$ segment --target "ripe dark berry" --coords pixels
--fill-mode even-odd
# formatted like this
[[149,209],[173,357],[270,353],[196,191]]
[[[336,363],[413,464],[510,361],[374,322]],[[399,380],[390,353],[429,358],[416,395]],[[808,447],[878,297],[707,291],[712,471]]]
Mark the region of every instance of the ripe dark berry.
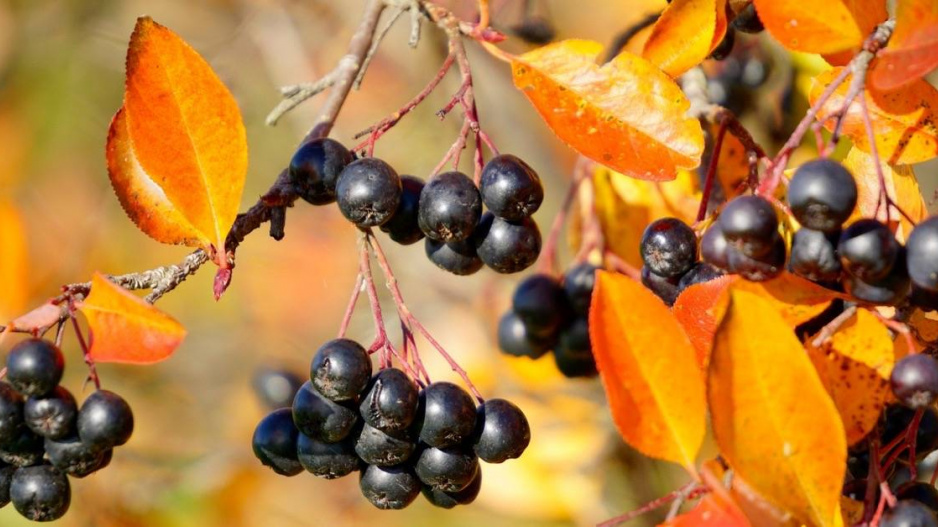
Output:
[[24,407],[24,419],[27,426],[35,433],[45,438],[54,439],[60,439],[75,433],[78,410],[76,402],[71,393],[61,386],[57,386],[51,393],[44,396],[27,398]]
[[315,205],[322,205],[334,202],[336,198],[336,186],[339,175],[346,166],[354,160],[354,156],[340,142],[327,138],[321,138],[305,142],[296,150],[290,162],[289,169],[290,178],[299,196],[308,202]]
[[447,172],[435,176],[426,183],[420,195],[418,220],[420,228],[427,237],[434,240],[446,242],[454,242],[468,239],[472,234],[481,217],[482,209],[481,196],[473,181],[462,172]]
[[294,372],[286,370],[267,368],[261,368],[255,374],[252,381],[253,388],[256,395],[269,410],[287,407],[291,405],[296,393],[305,380]]
[[438,267],[453,274],[463,276],[473,274],[483,267],[483,263],[477,254],[475,240],[470,239],[457,242],[445,243],[427,238],[425,242],[425,251],[428,259]]
[[34,521],[51,521],[61,518],[67,511],[70,505],[71,495],[70,487],[67,477],[62,473],[50,465],[29,466],[17,469],[13,476],[10,489],[11,501],[18,512],[27,519]]
[[896,498],[900,500],[913,500],[924,505],[933,511],[938,511],[938,490],[935,486],[925,482],[913,481],[909,481],[899,486],[895,492]]
[[563,280],[563,284],[569,303],[571,309],[574,314],[584,316],[588,315],[596,277],[597,267],[589,262],[584,262],[575,266],[566,272]]
[[764,26],[756,11],[754,3],[750,3],[739,12],[733,21],[733,25],[736,29],[745,33],[759,33],[764,30]]
[[22,397],[7,382],[0,382],[0,447],[9,442],[13,441],[18,436],[24,425],[24,405]]
[[744,255],[753,258],[763,256],[774,250],[778,236],[778,216],[773,206],[764,198],[757,196],[740,196],[729,202],[723,210],[717,220],[724,236],[729,243]]
[[517,273],[531,266],[537,259],[541,250],[541,236],[536,222],[530,218],[524,218],[516,222],[496,217],[490,212],[486,212],[480,221],[477,233],[476,248],[479,258],[489,267],[497,272],[505,274]]
[[473,479],[467,487],[457,492],[448,492],[429,486],[423,486],[422,491],[423,495],[429,502],[435,506],[446,509],[450,509],[458,505],[467,505],[472,503],[477,497],[481,489],[482,481],[482,471],[480,467]]
[[726,59],[732,52],[735,42],[735,31],[732,27],[728,27],[726,33],[721,41],[711,52],[709,58],[720,61]]
[[3,445],[0,449],[0,460],[4,463],[21,467],[33,465],[39,462],[44,455],[43,438],[33,433],[25,427],[23,427],[16,439]]
[[102,450],[125,444],[131,436],[134,428],[134,417],[129,405],[121,396],[106,390],[98,390],[85,400],[80,409],[78,415],[77,424],[78,434],[82,441],[91,447]]
[[485,166],[481,175],[481,195],[484,203],[488,210],[500,218],[511,221],[518,221],[528,217],[538,210],[543,200],[544,194],[541,182],[536,172],[520,158],[509,154],[504,154],[492,158]]
[[678,283],[678,293],[682,292],[686,288],[700,283],[704,283],[724,276],[724,272],[712,265],[704,262],[699,262],[681,277]]
[[729,268],[728,255],[729,242],[726,239],[718,223],[713,223],[704,233],[701,237],[700,249],[701,257],[704,261],[720,269],[726,270]]
[[901,247],[894,266],[884,278],[873,282],[868,282],[849,274],[844,281],[844,287],[847,292],[856,299],[862,302],[880,305],[896,305],[903,301],[910,293],[911,285],[905,262],[905,250]]
[[464,489],[471,483],[479,469],[478,457],[468,449],[459,447],[447,449],[428,447],[420,452],[415,464],[415,471],[420,481],[427,485],[446,492],[457,492]]
[[862,219],[848,226],[842,233],[838,245],[838,252],[844,269],[852,275],[866,282],[871,283],[883,278],[890,272],[900,251],[900,246],[887,226],[874,219]]
[[922,354],[913,354],[905,357],[895,364],[891,376],[890,381],[893,392],[899,401],[911,408],[916,409],[931,405],[938,394],[938,361],[928,355]]
[[592,377],[598,374],[590,343],[587,320],[581,317],[577,319],[561,332],[559,341],[554,351],[554,357],[558,370],[564,375],[571,378],[586,377]]
[[776,233],[771,251],[757,257],[749,257],[734,247],[728,247],[728,253],[729,271],[738,274],[747,280],[756,282],[769,280],[781,274],[785,267],[786,255],[785,241]]
[[20,342],[11,349],[7,357],[7,381],[21,394],[25,396],[37,396],[44,395],[52,391],[61,380],[64,368],[64,358],[60,350],[51,342],[36,338],[31,338]]
[[359,458],[367,464],[381,466],[391,466],[400,464],[408,460],[416,449],[416,443],[407,431],[396,432],[391,435],[369,425],[365,424],[355,441],[354,449]]
[[410,245],[422,239],[424,235],[419,226],[418,222],[419,200],[424,184],[421,179],[406,175],[401,177],[402,193],[397,209],[389,220],[380,227],[383,232],[387,233],[392,240],[402,245]]
[[293,476],[301,472],[303,468],[297,458],[297,443],[299,432],[294,424],[292,414],[289,408],[283,408],[274,411],[263,418],[257,426],[253,435],[252,444],[253,451],[258,460],[278,474],[286,476]]
[[427,386],[421,393],[421,411],[418,417],[419,433],[420,440],[431,446],[442,448],[446,448],[458,445],[471,436],[474,431],[476,422],[476,409],[472,397],[464,390],[455,384],[447,382],[436,382]]
[[354,450],[354,444],[351,438],[335,443],[326,443],[307,436],[301,433],[297,441],[297,453],[300,465],[314,475],[326,479],[334,479],[346,476],[357,470],[361,462]]
[[569,308],[565,292],[556,279],[545,274],[536,274],[528,277],[517,286],[512,299],[512,309],[524,323],[530,335],[540,338],[555,334],[564,324],[569,315]]
[[340,174],[336,188],[336,196],[339,209],[346,218],[360,227],[372,227],[381,225],[390,219],[397,209],[401,197],[402,187],[400,178],[395,170],[384,161],[374,158],[364,158],[350,163]]
[[549,43],[555,38],[556,32],[552,24],[545,18],[538,16],[528,16],[521,23],[514,26],[511,29],[514,34],[521,39],[530,44],[543,45]]
[[909,236],[906,244],[908,269],[911,280],[914,284],[923,289],[934,292],[938,291],[938,216],[928,219],[915,226]]
[[693,229],[679,219],[673,218],[665,218],[654,221],[646,227],[642,236],[640,247],[641,255],[646,267],[653,273],[666,278],[671,278],[680,276],[692,267],[697,258],[697,239]]
[[2,508],[11,502],[10,494],[10,488],[13,475],[18,468],[14,466],[4,465],[0,467],[0,508]]
[[376,507],[383,510],[398,510],[406,507],[415,500],[420,493],[421,483],[410,467],[403,466],[399,467],[387,467],[369,466],[363,472],[360,479],[360,489],[365,498]]
[[110,461],[111,449],[103,450],[94,449],[83,443],[76,435],[62,440],[56,440],[46,439],[44,445],[49,461],[59,470],[73,477],[82,478],[104,467],[106,461]]
[[319,393],[333,401],[356,400],[371,379],[372,369],[371,359],[365,349],[358,343],[350,339],[338,338],[330,341],[322,345],[317,351],[311,363],[310,374],[311,381]]
[[[901,434],[905,434],[917,411],[901,404],[886,406],[883,416],[884,424],[881,440],[883,444],[889,444]],[[917,457],[921,458],[938,448],[938,411],[933,406],[925,408],[916,435],[916,447]]]
[[294,423],[300,432],[318,441],[333,443],[340,441],[349,435],[359,420],[358,412],[347,403],[341,403],[333,401],[320,394],[311,382],[305,382],[297,393],[292,408]]
[[828,233],[839,231],[844,222],[849,218],[856,204],[858,193],[856,183],[850,172],[839,163],[828,159],[819,159],[802,164],[795,172],[788,187],[788,201],[792,214],[803,227]]
[[656,274],[650,271],[647,267],[643,266],[641,270],[641,278],[642,284],[662,300],[667,306],[672,306],[679,294],[679,290],[680,276],[668,278]]
[[478,407],[477,432],[474,449],[481,460],[490,463],[500,463],[508,459],[518,458],[527,447],[530,441],[530,427],[524,414],[517,406],[503,399],[490,399]]
[[556,343],[550,339],[539,339],[530,337],[524,324],[521,320],[513,311],[509,311],[500,318],[498,329],[498,339],[499,347],[503,353],[514,356],[536,359],[544,355]]
[[885,513],[879,523],[879,527],[938,527],[938,519],[933,511],[926,506],[916,501],[908,500],[903,500],[896,503],[895,507]]
[[361,400],[359,411],[365,422],[369,425],[386,432],[391,432],[403,430],[409,427],[414,420],[417,413],[419,398],[419,393],[415,384],[403,371],[395,368],[389,368],[380,371],[375,375]]
[[834,282],[840,279],[842,267],[837,251],[837,242],[839,238],[839,232],[826,233],[808,228],[801,228],[793,235],[789,268],[793,273],[816,282]]

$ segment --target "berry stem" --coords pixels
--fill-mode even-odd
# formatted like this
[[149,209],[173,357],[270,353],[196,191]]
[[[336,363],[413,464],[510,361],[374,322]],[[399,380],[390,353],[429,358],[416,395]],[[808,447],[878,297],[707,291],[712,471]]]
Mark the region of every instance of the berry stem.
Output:
[[691,481],[679,488],[640,507],[616,517],[600,522],[596,527],[613,527],[632,520],[646,513],[650,512],[671,502],[689,496],[692,491],[696,490],[697,482]]
[[564,196],[561,206],[553,221],[542,251],[540,267],[541,272],[551,275],[556,274],[557,256],[557,250],[560,238],[566,219],[579,191],[580,186],[592,171],[595,163],[582,156],[577,161],[573,173],[573,177]]
[[705,219],[709,205],[711,193],[715,179],[724,137],[727,131],[727,125],[725,120],[720,120],[717,134],[715,138],[705,179],[704,186],[696,218],[696,222],[700,222]]
[[355,283],[352,294],[341,323],[338,333],[338,338],[342,338],[345,336],[353,314],[355,306],[360,295],[363,284],[363,278],[360,272],[356,277]]
[[909,453],[909,462],[910,480],[913,481],[917,480],[916,448],[917,434],[925,409],[920,407],[916,412],[908,428],[906,435],[906,439],[908,443]]
[[811,342],[811,346],[818,348],[828,341],[842,326],[854,316],[858,308],[855,304],[845,307],[843,312],[841,313],[822,328]]
[[363,234],[359,262],[359,274],[363,279],[370,304],[374,323],[377,334],[372,344],[369,348],[369,353],[373,353],[380,350],[384,350],[388,344],[387,332],[385,328],[383,315],[374,280],[371,268],[369,255],[366,242],[367,234]]
[[74,305],[70,303],[69,306],[69,310],[71,314],[70,318],[74,328],[77,339],[82,350],[84,360],[89,370],[89,378],[95,385],[96,389],[101,390],[101,385],[100,380],[97,372],[95,363],[90,354],[90,350],[85,340],[77,319],[74,315]]

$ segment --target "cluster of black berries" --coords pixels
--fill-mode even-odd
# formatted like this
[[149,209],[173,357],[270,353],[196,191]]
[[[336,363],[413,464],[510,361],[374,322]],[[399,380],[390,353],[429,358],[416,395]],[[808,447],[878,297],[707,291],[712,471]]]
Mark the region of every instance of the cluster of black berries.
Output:
[[713,50],[709,57],[716,60],[722,60],[729,56],[733,49],[736,39],[736,31],[753,34],[759,33],[764,30],[764,26],[756,11],[754,3],[750,3],[737,13],[731,24],[727,28],[724,38]]
[[372,376],[372,365],[367,352],[356,341],[337,339],[324,344],[313,358],[309,379],[297,392],[291,407],[274,410],[259,423],[253,438],[254,453],[260,461],[281,475],[292,476],[306,470],[319,477],[334,479],[359,471],[361,492],[372,504],[381,509],[403,509],[421,493],[434,505],[445,508],[471,503],[481,488],[480,460],[495,464],[520,456],[530,441],[530,427],[522,411],[506,400],[491,399],[476,407],[471,396],[455,384],[444,382],[431,383],[422,390],[400,369],[386,368]]
[[[692,285],[708,281],[723,276],[723,271],[710,263],[698,261],[698,247],[696,235],[692,228],[677,218],[663,218],[653,222],[646,227],[640,243],[640,252],[644,265],[641,270],[642,283],[668,305],[672,305],[683,290]],[[707,239],[705,235],[701,243],[706,243]]]
[[53,343],[40,339],[29,339],[19,343],[11,349],[6,362],[6,382],[0,382],[0,508],[11,502],[20,514],[33,521],[51,521],[62,517],[68,510],[72,498],[68,476],[82,478],[107,466],[112,459],[112,449],[127,442],[133,431],[133,415],[126,401],[112,392],[99,390],[88,397],[79,409],[72,394],[59,384],[64,370],[63,354]]
[[[543,189],[536,171],[513,155],[498,155],[485,165],[479,189],[466,174],[455,171],[438,174],[426,182],[411,176],[400,176],[388,163],[376,158],[357,159],[340,142],[327,138],[308,141],[301,145],[292,158],[289,168],[290,177],[299,195],[311,204],[320,205],[336,202],[343,215],[360,228],[379,227],[395,241],[406,246],[425,238],[426,256],[439,267],[456,275],[470,275],[485,265],[500,273],[515,273],[527,268],[537,259],[541,248],[541,236],[537,225],[530,217],[539,207],[543,199]],[[482,204],[489,210],[483,214]]]
[[500,349],[506,354],[537,359],[552,350],[559,371],[567,377],[591,377],[598,374],[591,347],[588,316],[597,267],[585,261],[568,270],[563,277],[562,283],[548,274],[535,274],[520,282],[513,295],[511,311],[503,315],[498,325],[498,341]]

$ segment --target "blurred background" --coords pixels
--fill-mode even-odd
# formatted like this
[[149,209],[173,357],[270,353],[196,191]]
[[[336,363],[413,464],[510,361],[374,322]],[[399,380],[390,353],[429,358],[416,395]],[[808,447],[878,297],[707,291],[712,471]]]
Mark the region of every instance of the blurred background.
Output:
[[[518,279],[484,271],[468,278],[450,276],[426,261],[422,243],[407,247],[384,243],[410,308],[465,368],[485,396],[506,398],[521,406],[532,423],[533,442],[522,459],[484,467],[483,489],[475,504],[447,511],[433,508],[421,498],[403,512],[379,512],[360,496],[356,476],[328,482],[305,474],[285,479],[259,465],[249,447],[254,426],[267,411],[252,391],[252,377],[259,368],[284,368],[304,375],[315,349],[337,331],[356,273],[356,232],[333,207],[314,207],[302,202],[288,212],[287,238],[276,243],[259,230],[240,247],[233,285],[219,303],[211,298],[211,272],[207,267],[157,304],[188,327],[189,337],[169,361],[150,367],[100,365],[103,386],[122,394],[133,406],[138,423],[131,443],[116,452],[112,466],[86,479],[72,481],[73,502],[62,526],[171,526],[436,525],[539,526],[590,525],[660,497],[687,480],[680,469],[629,452],[615,432],[598,382],[562,379],[550,358],[536,362],[503,358],[494,341],[494,327]],[[207,59],[239,101],[248,132],[250,167],[242,210],[268,188],[310,125],[321,100],[308,101],[271,129],[263,118],[279,100],[279,86],[314,80],[329,71],[344,53],[365,2],[355,0],[0,0],[0,320],[7,320],[55,295],[62,284],[88,280],[94,270],[118,274],[179,262],[189,249],[162,245],[141,234],[126,217],[111,190],[103,159],[109,119],[121,104],[126,44],[137,17],[146,14],[178,33]],[[547,188],[546,203],[535,217],[546,234],[576,157],[551,134],[511,82],[509,68],[469,45],[481,121],[502,152],[518,154],[539,172]],[[361,88],[347,101],[332,135],[352,147],[354,134],[399,108],[433,77],[445,55],[445,40],[427,24],[417,50],[407,47],[409,31],[405,16],[387,37]],[[378,142],[376,152],[404,174],[426,176],[451,144],[461,123],[457,110],[441,123],[434,114],[460,85],[453,73],[429,99]],[[664,7],[664,0],[547,0],[531,2],[532,14],[550,20],[558,39],[575,37],[607,42],[634,22]],[[68,362],[65,384],[82,401],[85,370],[74,334],[67,333],[64,348]],[[505,31],[522,22],[525,1],[491,0],[495,26]],[[773,110],[803,107],[802,82],[784,78]],[[364,300],[354,317],[349,336],[369,343],[374,333]],[[759,136],[769,142],[786,128],[784,121],[769,126],[771,109],[750,116]],[[426,344],[423,355],[435,379],[458,380]],[[0,510],[0,526],[27,525],[11,506]],[[443,1],[469,20],[474,0]],[[533,47],[513,37],[503,48],[516,53]],[[654,525],[662,510],[632,524]]]

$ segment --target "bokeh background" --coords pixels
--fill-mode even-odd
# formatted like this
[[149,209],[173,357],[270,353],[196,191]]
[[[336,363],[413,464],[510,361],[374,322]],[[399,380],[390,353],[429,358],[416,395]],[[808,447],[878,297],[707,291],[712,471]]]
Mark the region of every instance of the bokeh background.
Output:
[[[137,427],[131,443],[117,451],[111,467],[84,480],[73,480],[73,507],[60,526],[183,526],[436,525],[539,526],[590,525],[661,496],[686,479],[679,469],[648,460],[627,449],[615,433],[598,381],[563,380],[549,358],[537,362],[503,359],[493,339],[494,327],[518,279],[483,271],[472,277],[454,277],[435,268],[424,257],[422,244],[403,248],[384,243],[410,308],[467,370],[485,396],[507,398],[522,406],[532,423],[533,443],[521,460],[484,467],[483,491],[475,504],[444,512],[420,499],[404,512],[379,512],[359,495],[357,477],[325,482],[307,475],[282,479],[260,465],[251,454],[250,437],[265,411],[251,389],[251,378],[259,367],[287,368],[303,374],[317,346],[335,335],[356,274],[356,234],[334,207],[312,207],[302,202],[288,212],[287,238],[276,243],[259,230],[240,247],[234,283],[220,303],[212,300],[210,265],[157,304],[188,327],[189,338],[169,361],[150,367],[100,365],[102,384],[126,397],[136,411]],[[266,114],[279,100],[278,86],[313,80],[329,71],[344,52],[365,2],[357,0],[0,0],[0,320],[7,320],[54,295],[62,284],[87,280],[94,270],[117,274],[178,262],[189,250],[152,242],[128,221],[110,188],[103,160],[108,121],[121,103],[126,45],[137,16],[146,14],[177,32],[209,61],[239,101],[247,129],[251,162],[242,208],[249,206],[272,182],[309,126],[321,100],[308,101],[273,128],[263,125]],[[537,218],[545,233],[555,213],[576,157],[554,137],[511,83],[508,67],[470,46],[482,124],[502,151],[520,155],[539,171],[549,191]],[[355,133],[397,109],[432,78],[445,54],[445,40],[427,24],[418,49],[409,49],[406,16],[389,34],[360,91],[350,95],[333,135],[351,146]],[[458,111],[441,123],[434,114],[459,86],[453,73],[427,101],[378,142],[376,152],[403,173],[426,176],[452,142],[460,124]],[[559,38],[579,37],[608,42],[622,29],[665,5],[664,0],[545,0],[533,4],[534,13],[552,20]],[[65,384],[82,400],[89,392],[81,387],[86,373],[74,335],[68,332],[64,346],[68,362]],[[520,22],[523,1],[492,0],[496,26],[504,30]],[[374,336],[369,314],[362,301],[349,335],[367,343]],[[426,344],[423,354],[435,379],[457,380]],[[0,526],[28,525],[10,506],[0,511]],[[469,19],[474,1],[454,0],[445,3]],[[510,40],[504,48],[517,53],[530,47]],[[634,525],[654,524],[662,512],[638,520]]]

